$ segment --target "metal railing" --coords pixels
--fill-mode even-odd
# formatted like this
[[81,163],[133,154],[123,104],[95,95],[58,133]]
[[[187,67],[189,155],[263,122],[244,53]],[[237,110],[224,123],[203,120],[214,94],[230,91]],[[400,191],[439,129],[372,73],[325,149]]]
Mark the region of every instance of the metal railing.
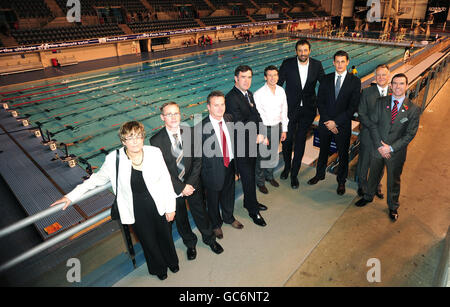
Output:
[[450,51],[437,62],[423,73],[417,78],[410,83],[407,94],[408,96],[414,104],[421,108],[422,113],[438,92],[446,82],[450,76]]
[[[30,258],[64,240],[81,231],[110,216],[110,209],[109,209],[80,224],[67,230],[21,254],[8,261],[0,266],[0,273],[1,273],[21,262]],[[0,238],[27,226],[41,219],[60,211],[65,205],[65,203],[61,203],[24,219],[4,228],[0,230]],[[111,188],[111,183],[93,189],[84,194],[81,198],[71,203],[73,205],[91,197],[107,189]]]

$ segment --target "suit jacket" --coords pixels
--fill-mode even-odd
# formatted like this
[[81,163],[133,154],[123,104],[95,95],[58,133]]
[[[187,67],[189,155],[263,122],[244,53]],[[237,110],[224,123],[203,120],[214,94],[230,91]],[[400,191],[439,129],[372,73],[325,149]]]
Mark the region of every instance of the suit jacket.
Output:
[[256,135],[261,132],[259,130],[259,125],[262,124],[262,120],[256,106],[252,92],[247,91],[250,100],[253,105],[252,107],[241,91],[234,86],[225,96],[226,106],[226,113],[231,115],[235,124],[239,122],[245,125],[249,123],[254,123],[256,127],[256,132],[251,130],[252,134],[247,128],[244,134],[244,140],[239,132],[239,126],[235,126],[234,141],[235,146],[234,149],[235,157],[251,157],[256,157],[256,150],[257,146],[256,141]]
[[[293,118],[298,112],[310,114],[314,116],[316,115],[317,106],[316,85],[318,80],[320,83],[325,74],[321,62],[312,58],[309,59],[309,64],[307,78],[304,88],[302,89],[298,67],[298,62],[297,57],[293,57],[284,60],[281,65],[280,68],[278,85],[282,86],[285,81],[286,83],[285,92],[286,92],[288,107],[288,115],[289,119]],[[303,101],[303,106],[300,108],[300,102]]]
[[[223,154],[220,147],[220,142],[211,123],[209,116],[207,116],[201,123],[202,127],[201,134],[203,152],[202,159],[202,165],[201,176],[203,185],[206,189],[210,189],[216,191],[220,191],[224,185],[225,180],[228,169],[224,166],[223,158]],[[224,119],[227,124],[228,131],[231,138],[233,138],[233,123],[231,115],[225,113]],[[233,174],[235,171],[235,162],[228,166],[233,168]],[[208,151],[205,155],[205,150],[212,150],[212,153]],[[232,145],[233,146],[233,140],[230,140]],[[228,151],[232,152],[233,148]]]
[[[382,146],[381,140],[393,148],[394,154],[401,152],[405,153],[408,145],[416,135],[418,129],[420,116],[420,109],[407,98],[406,97],[393,123],[391,123],[391,102],[392,96],[388,95],[388,96],[378,98],[376,102],[376,111],[373,122],[370,122],[368,127],[370,131],[374,144],[376,152],[378,147]],[[379,152],[376,156],[380,157]]]
[[178,169],[176,163],[176,158],[172,152],[172,144],[168,134],[166,128],[162,128],[159,132],[150,138],[150,144],[153,146],[159,147],[161,151],[170,174],[174,190],[177,195],[181,193],[187,184],[191,185],[197,190],[201,189],[200,188],[201,157],[198,153],[198,148],[195,147],[194,140],[194,128],[180,126],[183,150],[184,155],[183,160],[185,170],[184,181],[181,181],[178,177]]
[[[378,88],[376,84],[372,84],[372,85],[362,90],[360,102],[358,108],[358,115],[360,122],[360,141],[368,145],[373,144],[368,127],[369,121],[373,121],[374,113],[375,115],[377,104],[376,106],[377,99],[381,97]],[[391,93],[390,88],[388,90],[388,94]]]
[[335,71],[325,76],[320,84],[318,94],[318,107],[320,116],[319,127],[324,125],[325,121],[331,120],[335,121],[336,125],[338,126],[338,130],[343,129],[351,129],[351,120],[353,115],[356,111],[360,100],[361,82],[359,78],[347,72],[346,76],[341,86],[337,99],[335,99],[335,85],[334,81],[335,77]]

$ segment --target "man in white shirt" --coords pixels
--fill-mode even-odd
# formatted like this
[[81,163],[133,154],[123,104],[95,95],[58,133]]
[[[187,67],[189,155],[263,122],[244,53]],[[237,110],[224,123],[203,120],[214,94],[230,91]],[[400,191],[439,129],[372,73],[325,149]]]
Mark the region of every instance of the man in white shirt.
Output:
[[277,66],[272,65],[265,68],[264,73],[264,77],[266,81],[265,85],[256,91],[254,96],[256,107],[261,117],[264,126],[265,134],[269,140],[269,146],[260,143],[256,166],[256,183],[260,192],[267,194],[268,191],[264,181],[269,181],[272,186],[276,187],[280,186],[273,176],[274,169],[278,162],[278,148],[279,142],[285,140],[288,128],[287,103],[286,95],[284,89],[277,84],[279,78]]
[[278,85],[283,86],[285,83],[285,91],[287,99],[289,124],[286,140],[282,142],[283,157],[285,165],[280,177],[283,180],[287,179],[290,173],[291,181],[291,186],[294,190],[299,188],[299,182],[297,177],[301,166],[304,153],[307,136],[315,117],[317,113],[317,101],[316,88],[317,82],[321,82],[325,74],[321,62],[315,59],[310,57],[311,51],[311,45],[307,40],[301,39],[296,43],[295,50],[296,56],[285,59],[280,66]]
[[[358,185],[358,195],[361,196],[367,191],[367,182],[370,163],[372,157],[371,154],[375,150],[368,127],[375,113],[376,105],[379,101],[378,98],[386,96],[392,92],[389,90],[390,74],[389,67],[385,64],[379,64],[375,70],[375,78],[376,84],[367,88],[362,91],[360,103],[358,109],[358,116],[361,124],[359,137],[360,141],[360,146],[357,169]],[[378,189],[375,195],[381,199],[384,197],[381,191],[381,184],[379,184]],[[381,172],[381,177],[384,175]]]

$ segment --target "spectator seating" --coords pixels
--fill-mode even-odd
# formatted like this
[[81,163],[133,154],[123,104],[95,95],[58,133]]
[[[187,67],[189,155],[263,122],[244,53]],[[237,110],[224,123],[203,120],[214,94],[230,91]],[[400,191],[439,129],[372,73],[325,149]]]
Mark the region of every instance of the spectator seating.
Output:
[[255,14],[250,16],[256,21],[264,21],[277,20],[281,20],[290,19],[286,15],[279,13],[279,17],[277,18],[267,18],[267,15],[263,14],[265,15],[258,14],[260,15]]
[[14,10],[17,14],[19,18],[42,18],[49,17],[53,16],[50,10],[44,1],[45,0],[32,0],[34,1],[26,0],[0,0],[0,9],[10,9]]
[[[127,12],[132,13],[136,13],[140,12],[143,13],[147,13],[147,10],[140,0],[80,0],[81,6],[81,15],[97,16],[96,7],[120,7],[124,8]],[[55,0],[64,13],[66,14],[68,9],[67,4],[67,0]]]
[[195,28],[201,26],[193,19],[180,19],[178,20],[166,20],[147,22],[143,22],[131,23],[127,24],[130,29],[135,33],[155,32],[158,31],[170,30],[190,28]]
[[201,20],[204,24],[208,26],[217,25],[236,24],[243,23],[248,23],[252,21],[246,16],[221,16],[219,17],[207,17],[201,18]]
[[42,43],[57,42],[77,40],[112,36],[119,35],[125,35],[122,29],[119,28],[117,24],[106,24],[102,25],[97,25],[77,26],[53,28],[38,29],[12,30],[11,33],[19,45],[41,44]]

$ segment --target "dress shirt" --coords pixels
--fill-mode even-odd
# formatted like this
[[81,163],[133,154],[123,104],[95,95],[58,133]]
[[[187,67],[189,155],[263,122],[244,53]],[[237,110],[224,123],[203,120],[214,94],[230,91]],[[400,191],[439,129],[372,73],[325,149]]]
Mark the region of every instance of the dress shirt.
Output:
[[166,126],[165,128],[169,136],[172,146],[174,149],[176,148],[175,139],[173,135],[175,133],[177,133],[178,137],[178,139],[181,143],[181,145],[183,144],[181,136],[181,130],[179,126],[177,132],[174,132],[170,131]]
[[[394,105],[394,100],[397,100],[398,102],[397,107],[398,113],[400,112],[401,108],[401,107],[406,96],[404,96],[399,98],[395,98],[392,94],[391,103],[391,110],[393,109]],[[393,146],[389,146],[392,153],[394,151],[392,147]],[[398,114],[397,115],[398,117]]]
[[391,111],[394,106],[394,100],[397,100],[398,101],[397,108],[398,112],[400,112],[401,107],[405,98],[405,96],[399,98],[395,98],[392,94],[391,105]]
[[[301,84],[302,89],[303,89],[306,83],[308,73],[309,63],[309,58],[306,64],[302,64],[297,57],[297,61],[299,73]],[[303,101],[301,101],[299,106],[303,106]]]
[[[347,72],[347,70],[345,70],[341,75],[340,73],[341,77],[341,83],[340,88],[342,88]],[[334,83],[336,87],[336,84],[338,77],[339,74],[335,71],[335,78]]]
[[282,123],[282,132],[287,132],[289,122],[287,114],[287,100],[285,92],[283,88],[277,85],[276,84],[275,95],[272,91],[266,83],[266,84],[256,91],[254,95],[255,104],[258,111],[265,126],[273,126]]
[[388,92],[389,86],[383,87],[385,88],[380,87],[377,83],[377,87],[380,94],[380,96],[387,96]]
[[209,114],[209,118],[213,126],[215,133],[216,136],[219,141],[219,145],[221,150],[221,153],[223,153],[222,144],[222,135],[221,137],[220,131],[219,122],[222,122],[222,128],[226,137],[227,143],[228,154],[231,162],[234,157],[232,148],[231,139],[225,120],[223,118],[219,121],[215,119],[210,115]]
[[[175,150],[176,148],[176,144],[175,139],[173,135],[175,133],[177,133],[179,142],[181,143],[181,147],[183,144],[181,136],[181,130],[179,126],[177,132],[174,132],[170,131],[166,126],[165,128],[169,136],[171,144],[172,144],[172,149]],[[180,194],[175,197],[179,198],[177,197],[183,197],[182,191]]]

